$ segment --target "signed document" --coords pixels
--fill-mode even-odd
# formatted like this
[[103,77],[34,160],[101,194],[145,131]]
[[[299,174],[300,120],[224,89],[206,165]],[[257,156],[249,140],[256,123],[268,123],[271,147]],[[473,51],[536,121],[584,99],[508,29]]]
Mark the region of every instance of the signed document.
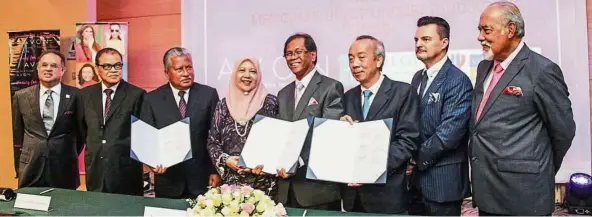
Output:
[[169,167],[192,158],[190,131],[189,117],[158,130],[150,125],[132,116],[131,133],[131,150],[130,157],[149,166],[154,167],[161,165],[165,167]]
[[307,174],[307,179],[312,179],[343,183],[376,184],[386,183],[386,173],[392,123],[392,119],[363,122],[352,125],[347,122],[343,121],[315,118]]
[[283,168],[288,172],[295,172],[296,164],[298,160],[309,129],[309,125],[307,119],[293,122],[285,121],[278,119],[257,115],[251,129],[241,154],[239,165],[249,168],[254,168],[259,165],[263,165],[263,172],[270,174],[276,174],[278,170]]

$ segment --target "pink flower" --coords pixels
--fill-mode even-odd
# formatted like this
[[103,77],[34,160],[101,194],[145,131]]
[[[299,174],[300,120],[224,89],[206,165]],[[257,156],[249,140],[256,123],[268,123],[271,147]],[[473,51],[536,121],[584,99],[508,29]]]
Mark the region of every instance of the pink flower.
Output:
[[238,186],[233,184],[233,185],[230,186],[231,192],[232,193],[236,192],[239,188],[238,187]]
[[245,203],[241,205],[242,210],[247,212],[248,214],[252,214],[252,213],[255,208],[255,206],[253,204],[249,203]]
[[228,192],[232,191],[231,186],[230,186],[226,184],[225,184],[221,186],[220,185],[221,194],[226,194],[224,193]]
[[282,203],[278,203],[280,204],[276,205],[275,209],[276,213],[276,216],[287,216],[287,212],[285,208]]
[[250,195],[251,193],[254,189],[250,186],[247,185],[242,187],[242,191],[244,195]]

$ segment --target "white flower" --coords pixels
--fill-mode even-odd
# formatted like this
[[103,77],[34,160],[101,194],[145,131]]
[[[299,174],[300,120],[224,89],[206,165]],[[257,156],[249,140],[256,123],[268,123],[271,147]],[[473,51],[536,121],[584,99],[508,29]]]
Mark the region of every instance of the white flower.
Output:
[[214,201],[210,199],[207,199],[205,202],[206,207],[209,208],[213,208],[214,206]]

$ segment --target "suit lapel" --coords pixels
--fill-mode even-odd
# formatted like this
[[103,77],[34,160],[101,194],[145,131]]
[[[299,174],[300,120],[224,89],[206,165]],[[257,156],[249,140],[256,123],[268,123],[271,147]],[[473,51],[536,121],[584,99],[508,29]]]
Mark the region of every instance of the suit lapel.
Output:
[[448,59],[444,64],[428,88],[423,96],[421,96],[422,100],[422,104],[427,104],[429,101],[429,93],[436,93],[440,87],[441,85],[445,80],[449,69],[451,64],[452,64],[450,60]]
[[87,88],[93,88],[91,94],[91,101],[93,109],[97,114],[96,114],[100,119],[99,118],[99,123],[104,123],[104,117],[103,112],[104,114],[103,108],[102,95],[103,97],[102,91],[102,87],[101,83],[99,83]]
[[351,99],[351,104],[352,104],[354,109],[352,119],[357,120],[363,120],[362,107],[361,96],[362,98],[361,90],[361,86],[359,85],[355,87],[355,88],[352,92],[353,97],[352,98],[354,99]]
[[292,83],[288,84],[287,89],[286,98],[280,98],[279,100],[284,101],[280,103],[283,105],[286,105],[287,116],[286,119],[290,119],[294,120],[293,115],[294,117],[295,105],[295,82],[290,82]]
[[420,85],[421,77],[422,76],[421,73],[423,72],[423,68],[422,70],[417,71],[412,79],[411,83],[412,87],[416,90],[417,93]]
[[321,76],[315,71],[313,76],[310,82],[306,88],[305,91],[299,101],[294,113],[293,118],[295,120],[300,119],[301,116],[303,112],[307,106],[312,96],[315,92],[319,85],[317,84],[321,83]]
[[367,116],[365,120],[374,120],[375,117],[382,108],[382,107],[386,105],[386,104],[390,98],[391,93],[390,95],[389,93],[391,89],[391,80],[387,77],[385,76],[383,81],[375,97],[370,106]]
[[493,62],[491,60],[487,65],[486,70],[481,72],[478,71],[477,81],[476,82],[474,90],[475,95],[475,99],[472,103],[472,116],[475,120],[478,109],[478,108],[482,100],[484,94],[484,90],[483,89],[485,80],[491,70],[493,66]]
[[71,91],[69,87],[63,84],[62,84],[60,96],[60,101],[58,107],[58,111],[57,116],[54,122],[54,124],[51,131],[50,130],[50,135],[53,134],[57,124],[61,119],[64,113],[66,108],[70,105],[70,100]]
[[42,131],[42,134],[48,136],[47,132],[45,128],[40,109],[40,84],[37,84],[33,91],[28,94],[29,105],[31,105],[32,113],[34,116],[33,118],[35,123],[39,123],[38,127],[39,127],[40,131]]
[[107,115],[105,119],[105,125],[110,119],[114,113],[124,100],[126,98],[127,84],[125,81],[121,80],[119,85],[117,88],[111,104]]
[[518,74],[525,64],[525,60],[528,56],[529,50],[525,44],[521,51],[517,54],[515,58],[510,64],[506,70],[504,71],[502,76],[495,86],[490,95],[488,100],[485,105],[481,114],[477,122],[477,126],[500,95],[509,82]]
[[[186,117],[191,117],[190,112],[195,111],[199,111],[198,106],[200,104],[199,99],[199,84],[195,83],[192,86],[189,91],[189,95],[187,105]],[[181,119],[181,115],[175,100],[173,99],[174,110],[176,108],[179,119]],[[172,89],[171,91],[169,87],[169,92],[170,90],[172,94]]]

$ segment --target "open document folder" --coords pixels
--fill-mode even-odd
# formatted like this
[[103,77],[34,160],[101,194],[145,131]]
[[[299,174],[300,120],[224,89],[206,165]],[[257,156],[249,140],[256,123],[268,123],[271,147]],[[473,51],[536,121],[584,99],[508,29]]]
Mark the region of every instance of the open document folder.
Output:
[[305,119],[299,121],[291,122],[273,118],[257,115],[251,129],[244,147],[242,151],[239,166],[243,166],[249,168],[254,168],[259,165],[263,165],[263,172],[270,174],[276,174],[278,170],[284,168],[287,172],[291,173],[295,172],[298,160],[309,129],[309,121]]
[[376,184],[386,183],[388,153],[390,144],[390,139],[392,124],[392,119],[363,122],[352,125],[344,121],[331,120],[320,118],[315,118],[309,159],[306,178],[312,179],[343,183]]
[[190,121],[189,117],[160,129],[157,129],[152,126],[133,116],[132,115],[131,134],[131,150],[130,157],[152,167],[157,167],[159,164],[165,167],[169,167],[192,158],[190,131]]

